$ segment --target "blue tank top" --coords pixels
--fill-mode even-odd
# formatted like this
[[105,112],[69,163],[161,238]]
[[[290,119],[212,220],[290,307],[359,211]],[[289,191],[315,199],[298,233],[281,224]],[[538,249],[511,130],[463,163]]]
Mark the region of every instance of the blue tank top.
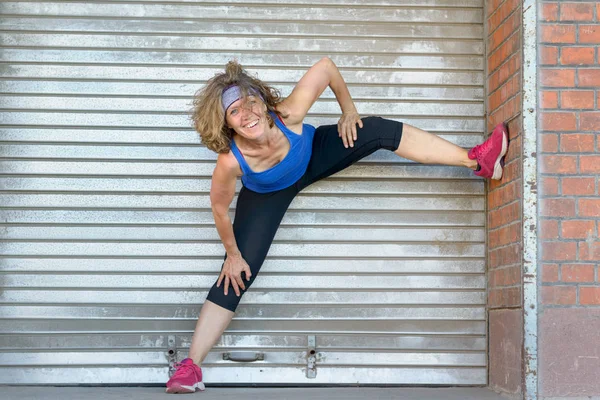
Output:
[[264,171],[259,172],[255,172],[251,170],[233,139],[231,141],[231,148],[232,152],[238,161],[243,174],[241,179],[244,186],[253,191],[260,193],[266,193],[284,189],[294,184],[302,177],[306,170],[311,157],[313,140],[315,129],[312,125],[303,124],[302,134],[298,135],[286,127],[276,114],[271,113],[272,118],[277,126],[284,134],[289,141],[290,147],[288,154],[279,163]]

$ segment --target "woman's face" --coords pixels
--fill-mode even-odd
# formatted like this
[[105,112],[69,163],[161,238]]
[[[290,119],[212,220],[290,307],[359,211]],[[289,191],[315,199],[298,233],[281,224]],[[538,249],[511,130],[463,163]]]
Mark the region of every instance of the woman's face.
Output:
[[257,97],[251,95],[236,101],[226,110],[226,120],[227,126],[235,130],[236,133],[248,139],[255,139],[261,136],[265,131],[268,126],[266,115],[266,105]]

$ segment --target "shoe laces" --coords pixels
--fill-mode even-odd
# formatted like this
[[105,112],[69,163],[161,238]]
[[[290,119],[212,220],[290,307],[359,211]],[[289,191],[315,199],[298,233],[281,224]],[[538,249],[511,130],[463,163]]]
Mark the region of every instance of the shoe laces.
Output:
[[477,146],[475,153],[476,154],[478,159],[481,158],[485,158],[488,152],[489,153],[493,146],[492,145],[492,141],[490,137],[488,140],[487,140],[483,143]]
[[192,364],[175,363],[174,367],[175,366],[176,370],[172,377],[173,378],[178,377],[186,377],[195,372],[193,364]]

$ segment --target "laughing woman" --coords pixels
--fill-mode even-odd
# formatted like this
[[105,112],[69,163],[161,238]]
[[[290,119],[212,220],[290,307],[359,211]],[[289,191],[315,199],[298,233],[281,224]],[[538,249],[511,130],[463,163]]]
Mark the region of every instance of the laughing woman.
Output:
[[[298,193],[309,185],[338,172],[380,149],[387,149],[401,157],[422,163],[461,166],[472,169],[477,176],[500,180],[508,143],[507,124],[499,124],[487,141],[468,151],[432,134],[407,124],[378,117],[360,117],[338,68],[329,58],[323,58],[307,71],[287,98],[281,98],[277,90],[248,74],[235,62],[229,62],[224,72],[212,78],[195,98],[193,120],[204,144],[219,155],[212,177],[210,199],[216,227],[226,253],[220,274],[210,291],[200,313],[187,359],[177,364],[175,373],[167,383],[167,393],[187,393],[203,389],[201,363],[229,324],[242,297],[256,279],[281,221],[290,203]],[[343,113],[337,125],[314,127],[304,122],[307,112],[328,86],[332,89]],[[242,181],[233,224],[228,212],[234,196],[238,176]]]

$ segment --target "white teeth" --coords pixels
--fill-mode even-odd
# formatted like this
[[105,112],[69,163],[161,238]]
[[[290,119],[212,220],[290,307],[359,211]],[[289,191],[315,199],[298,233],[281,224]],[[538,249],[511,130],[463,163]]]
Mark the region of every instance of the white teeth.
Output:
[[254,122],[247,125],[246,124],[246,128],[251,128],[257,125],[258,124],[258,120],[254,121]]

